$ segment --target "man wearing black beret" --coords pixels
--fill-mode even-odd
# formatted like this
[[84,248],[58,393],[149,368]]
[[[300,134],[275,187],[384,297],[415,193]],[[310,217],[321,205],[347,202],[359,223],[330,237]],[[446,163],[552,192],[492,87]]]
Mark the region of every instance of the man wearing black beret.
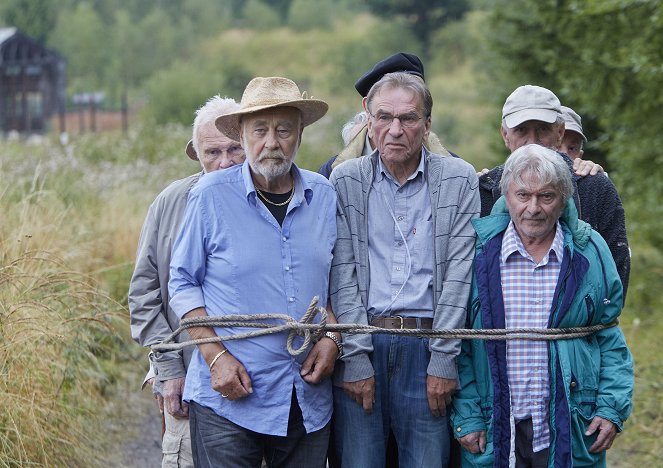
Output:
[[[425,81],[424,67],[422,62],[416,55],[404,52],[398,52],[378,62],[367,72],[362,75],[355,83],[355,88],[362,98],[366,97],[371,87],[386,74],[396,72],[402,72],[417,76]],[[328,178],[332,170],[344,161],[371,154],[374,150],[375,145],[367,134],[367,128],[365,125],[338,155],[333,156],[322,165],[318,172]],[[430,132],[424,140],[424,145],[433,153],[445,156],[456,156],[445,148],[434,133]]]
[[[367,157],[352,156],[332,172],[330,179],[338,194],[337,241],[334,249],[330,282],[330,298],[340,323],[364,323],[386,329],[450,329],[463,327],[470,282],[474,236],[471,221],[479,213],[478,182],[474,168],[445,150],[443,155],[433,153],[425,144],[430,132],[433,99],[423,79],[423,66],[406,55],[400,54],[379,63],[358,81],[356,87],[361,94],[370,86],[362,106],[369,116],[367,129],[358,144],[376,146]],[[446,410],[457,384],[455,360],[460,344],[459,340],[426,339],[392,334],[386,335],[347,335],[344,342],[348,352],[336,366],[334,384],[335,445],[342,466],[381,468],[385,466],[388,435],[391,429],[397,439],[399,466],[447,467],[449,459],[449,433]],[[404,66],[414,68],[413,72],[397,69]]]

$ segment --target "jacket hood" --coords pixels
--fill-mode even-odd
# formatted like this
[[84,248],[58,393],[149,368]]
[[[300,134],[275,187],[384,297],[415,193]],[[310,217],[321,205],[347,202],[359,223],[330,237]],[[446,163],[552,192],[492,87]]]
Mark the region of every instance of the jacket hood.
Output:
[[[477,245],[485,245],[486,242],[505,230],[511,220],[506,204],[505,196],[501,196],[495,203],[489,216],[471,221],[477,234]],[[583,250],[591,238],[591,226],[578,218],[578,213],[575,204],[571,198],[566,203],[564,209],[560,218],[560,222],[566,225],[572,237],[573,243]]]

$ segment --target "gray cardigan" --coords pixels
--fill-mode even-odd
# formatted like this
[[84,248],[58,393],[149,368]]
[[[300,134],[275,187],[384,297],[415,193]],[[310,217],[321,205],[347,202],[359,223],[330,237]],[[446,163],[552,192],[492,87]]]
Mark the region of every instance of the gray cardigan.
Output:
[[[444,157],[428,152],[424,147],[423,152],[426,162],[424,175],[428,183],[434,227],[434,244],[435,266],[433,277],[435,309],[433,327],[437,329],[464,328],[466,309],[470,288],[475,236],[471,220],[479,216],[480,206],[477,176],[472,166],[458,158]],[[369,279],[367,234],[368,226],[366,211],[378,155],[377,151],[371,155],[350,160],[340,165],[332,172],[330,180],[336,189],[338,197],[337,226],[338,231],[330,277],[330,296],[332,307],[340,323],[367,323],[367,308]],[[335,383],[358,381],[371,377],[374,373],[368,354],[373,351],[371,335],[344,335],[344,355],[336,370]],[[451,379],[457,379],[455,359],[460,349],[460,340],[432,339],[429,345],[431,356],[427,371],[429,375]]]
[[[173,182],[158,195],[149,209],[140,234],[135,269],[130,283],[128,295],[132,337],[143,346],[148,347],[161,342],[179,326],[179,319],[169,305],[168,288],[169,268],[173,243],[179,233],[188,195],[191,189],[200,179],[202,171],[186,178]],[[183,350],[156,354],[151,359],[158,382],[185,376],[192,352],[192,347]],[[176,338],[177,342],[190,340],[188,333],[183,332]]]

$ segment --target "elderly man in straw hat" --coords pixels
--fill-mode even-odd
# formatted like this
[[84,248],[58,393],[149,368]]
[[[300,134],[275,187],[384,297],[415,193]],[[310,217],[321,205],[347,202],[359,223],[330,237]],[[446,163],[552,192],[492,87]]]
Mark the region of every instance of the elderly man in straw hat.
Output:
[[[247,85],[238,111],[218,118],[216,124],[220,131],[242,143],[248,160],[242,165],[205,176],[190,193],[184,220],[185,228],[175,243],[171,264],[170,303],[178,316],[187,318],[236,314],[283,313],[299,321],[314,296],[319,296],[321,306],[326,306],[332,253],[336,238],[336,195],[328,181],[320,175],[298,168],[293,162],[301,141],[303,129],[324,116],[328,107],[324,101],[304,98],[293,80],[277,77],[258,77]],[[332,405],[330,376],[341,349],[340,334],[327,333],[307,353],[291,357],[286,348],[287,333],[275,333],[248,339],[201,344],[195,349],[186,380],[184,398],[189,404],[193,452],[196,466],[260,467],[263,456],[269,467],[324,467]],[[189,331],[194,339],[236,334],[247,330],[198,327]]]
[[[220,132],[214,124],[219,115],[235,111],[240,107],[233,99],[217,96],[209,99],[196,113],[193,125],[192,139],[186,147],[186,153],[190,159],[198,162],[203,169],[183,179],[173,182],[160,193],[149,208],[140,236],[134,273],[129,286],[128,298],[132,337],[143,346],[148,347],[161,342],[179,326],[179,319],[168,305],[168,280],[172,246],[179,231],[186,204],[187,195],[203,174],[224,169],[243,162],[245,158],[244,152],[238,141],[232,140]],[[162,467],[193,467],[189,429],[188,406],[182,399],[185,375],[191,356],[191,349],[150,354],[150,371],[145,380],[153,382],[153,391],[163,418],[164,432],[162,442]],[[184,333],[178,337],[178,341],[189,340],[188,334]]]

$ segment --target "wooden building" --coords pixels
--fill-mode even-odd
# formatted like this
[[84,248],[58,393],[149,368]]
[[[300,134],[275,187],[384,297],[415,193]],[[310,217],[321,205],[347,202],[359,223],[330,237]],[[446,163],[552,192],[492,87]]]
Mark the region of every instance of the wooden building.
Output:
[[64,117],[66,98],[65,84],[66,78],[66,61],[60,55],[12,27],[13,28],[0,28],[0,131],[5,134],[11,131],[17,131],[21,133],[41,133],[47,131],[52,116],[60,114],[60,131],[64,131]]

